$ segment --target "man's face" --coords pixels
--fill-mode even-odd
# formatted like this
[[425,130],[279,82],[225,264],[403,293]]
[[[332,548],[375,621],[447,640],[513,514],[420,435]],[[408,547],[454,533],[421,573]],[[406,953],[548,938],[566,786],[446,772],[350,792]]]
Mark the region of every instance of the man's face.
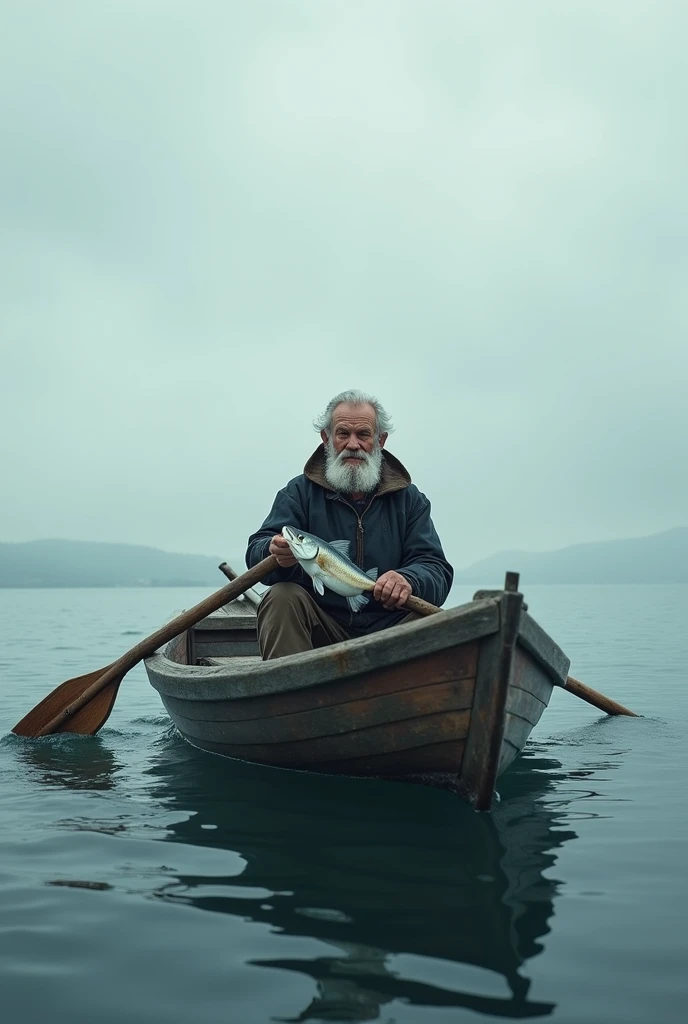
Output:
[[380,479],[382,460],[382,450],[388,434],[376,435],[376,417],[374,408],[368,404],[353,406],[342,402],[334,411],[332,419],[332,431],[330,436],[324,431],[320,432],[326,451],[326,479],[334,490],[350,494],[365,493],[374,490]]
[[[335,408],[332,418],[332,430],[331,439],[336,455],[341,455],[344,462],[348,459],[356,459],[360,452],[371,453],[375,447],[376,433],[376,417],[374,408],[368,404],[354,405],[343,403]],[[379,438],[380,447],[384,447],[388,434],[381,434]],[[327,444],[329,438],[325,431],[321,431],[322,441]]]

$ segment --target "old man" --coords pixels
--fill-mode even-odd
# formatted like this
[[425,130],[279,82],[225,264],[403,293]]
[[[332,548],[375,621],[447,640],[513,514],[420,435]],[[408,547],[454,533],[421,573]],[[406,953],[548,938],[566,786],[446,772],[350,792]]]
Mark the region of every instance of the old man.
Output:
[[[403,608],[411,593],[439,606],[447,599],[454,572],[446,559],[430,515],[430,501],[417,489],[403,465],[385,447],[392,423],[378,399],[355,389],[336,395],[315,424],[323,441],[304,466],[304,471],[280,490],[261,528],[249,538],[246,562],[250,568],[272,553],[277,558],[278,568],[262,581],[270,587],[258,610],[258,633],[262,658],[272,659],[353,638],[415,617]],[[357,613],[351,612],[345,599],[327,588],[321,596],[313,590],[310,579],[297,562],[280,531],[286,524],[328,541],[349,540],[352,560],[363,569],[378,568],[378,577],[367,605]]]

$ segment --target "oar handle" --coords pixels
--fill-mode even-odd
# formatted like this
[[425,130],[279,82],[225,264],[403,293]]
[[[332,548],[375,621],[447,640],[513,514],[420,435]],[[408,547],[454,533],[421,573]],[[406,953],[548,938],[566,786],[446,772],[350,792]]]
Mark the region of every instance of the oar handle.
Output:
[[71,716],[83,707],[99,692],[116,678],[123,676],[142,659],[151,655],[160,647],[224,605],[232,601],[277,568],[277,558],[269,556],[226,586],[167,623],[153,634],[142,641],[110,666],[76,699],[38,731],[35,735],[42,736],[54,733]]
[[568,676],[563,688],[589,703],[604,712],[610,715],[618,715],[636,717],[641,717],[624,706],[614,701],[571,676]]
[[422,616],[429,616],[441,612],[442,609],[420,598],[410,595],[403,608]]

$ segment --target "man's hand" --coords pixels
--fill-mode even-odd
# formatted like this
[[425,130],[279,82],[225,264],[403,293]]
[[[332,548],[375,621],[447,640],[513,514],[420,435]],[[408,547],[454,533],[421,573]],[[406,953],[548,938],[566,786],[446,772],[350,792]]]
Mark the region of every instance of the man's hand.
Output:
[[269,554],[276,556],[279,567],[287,568],[296,564],[297,560],[293,555],[288,543],[282,535],[275,535],[271,540],[269,547]]
[[406,578],[395,570],[390,570],[379,577],[373,590],[373,597],[381,603],[388,610],[403,608],[412,592],[412,587]]

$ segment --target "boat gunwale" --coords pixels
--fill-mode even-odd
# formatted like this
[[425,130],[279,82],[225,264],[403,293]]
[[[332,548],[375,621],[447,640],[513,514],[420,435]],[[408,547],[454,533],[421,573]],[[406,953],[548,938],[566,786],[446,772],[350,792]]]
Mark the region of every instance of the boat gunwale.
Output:
[[[517,642],[526,649],[554,680],[554,685],[565,685],[571,661],[546,631],[528,614],[525,603],[522,608]],[[236,602],[229,606],[224,606],[195,625],[194,630],[210,631],[245,628],[255,625],[257,619],[256,608],[235,610]],[[478,590],[470,601],[451,609],[443,609],[443,613],[488,600],[500,602],[504,591],[494,590]],[[237,620],[241,617],[241,627]]]
[[150,684],[161,694],[183,699],[218,701],[273,694],[317,686],[421,658],[441,650],[473,641],[500,632],[500,601],[493,598],[464,604],[428,618],[398,625],[378,632],[287,657],[265,661],[256,656],[230,658],[221,665],[187,665],[172,661],[162,650],[145,659]]

